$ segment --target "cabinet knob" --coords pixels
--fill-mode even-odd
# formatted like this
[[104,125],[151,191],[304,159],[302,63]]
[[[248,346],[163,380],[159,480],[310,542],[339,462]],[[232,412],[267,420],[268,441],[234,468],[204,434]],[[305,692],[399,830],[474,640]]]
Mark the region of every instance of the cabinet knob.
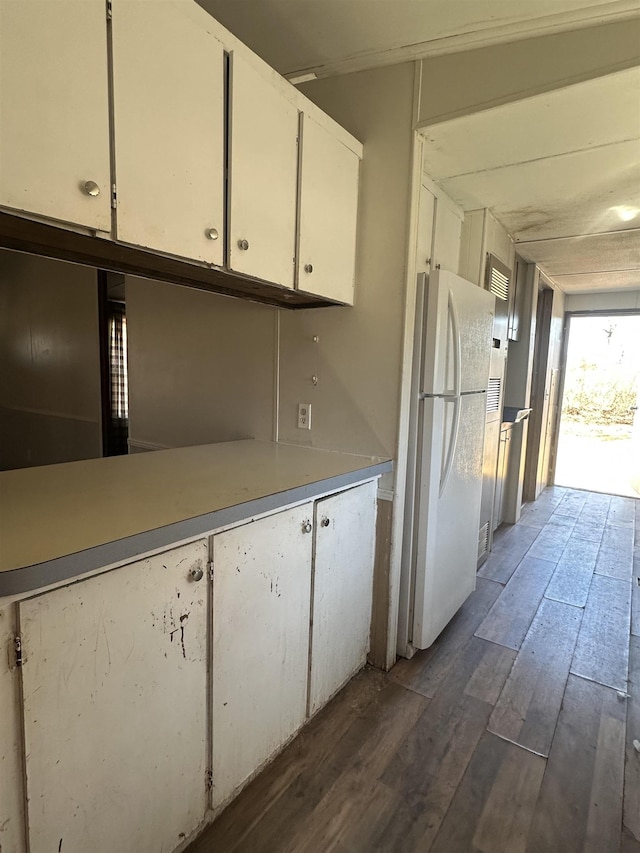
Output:
[[249,242],[245,239],[239,239],[237,242],[238,248],[242,250],[248,250],[249,246]]
[[321,521],[321,526],[325,528],[327,528],[330,524],[330,519],[327,517],[323,517]]
[[100,193],[100,188],[98,184],[93,181],[89,180],[84,183],[83,188],[84,192],[88,195],[92,197],[97,197]]
[[190,571],[190,576],[192,581],[197,582],[203,578],[204,572],[201,566],[194,566]]
[[302,524],[302,529],[303,533],[311,533],[312,529],[312,525],[310,521],[309,520],[305,520]]
[[313,265],[311,264],[305,264],[304,267],[304,271],[309,274],[313,272]]
[[219,231],[215,228],[210,228],[205,231],[205,233],[206,237],[211,240],[217,240],[219,236]]

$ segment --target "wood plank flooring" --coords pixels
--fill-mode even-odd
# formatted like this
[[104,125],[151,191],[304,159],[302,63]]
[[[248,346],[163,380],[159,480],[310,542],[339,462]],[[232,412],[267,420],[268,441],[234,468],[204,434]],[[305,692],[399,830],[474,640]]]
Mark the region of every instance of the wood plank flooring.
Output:
[[537,502],[524,508],[520,524],[499,531],[492,554],[479,573],[477,589],[431,648],[399,663],[387,674],[368,668],[359,674],[187,849],[191,853],[505,853],[640,853],[640,754],[633,744],[640,736],[640,501],[555,487],[546,490]]

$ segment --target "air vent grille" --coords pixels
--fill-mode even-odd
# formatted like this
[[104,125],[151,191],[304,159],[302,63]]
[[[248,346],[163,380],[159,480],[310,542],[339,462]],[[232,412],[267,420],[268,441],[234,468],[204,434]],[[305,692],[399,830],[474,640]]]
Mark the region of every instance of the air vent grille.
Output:
[[490,286],[489,289],[496,297],[504,301],[508,301],[509,289],[509,278],[497,269],[494,266],[491,270]]
[[487,393],[487,413],[498,411],[500,405],[501,383],[501,378],[490,378],[489,381]]
[[488,553],[489,533],[489,522],[486,522],[480,529],[479,533],[478,552],[478,560]]
[[512,272],[500,259],[491,253],[488,253],[485,274],[485,288],[497,297],[498,300],[505,302],[509,301]]

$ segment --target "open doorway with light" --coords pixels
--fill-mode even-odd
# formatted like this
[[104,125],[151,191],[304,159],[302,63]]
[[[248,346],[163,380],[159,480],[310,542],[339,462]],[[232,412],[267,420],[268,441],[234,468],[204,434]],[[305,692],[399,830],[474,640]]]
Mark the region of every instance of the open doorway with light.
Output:
[[607,314],[568,315],[566,359],[554,483],[564,486],[631,497],[640,497],[640,414],[637,409],[640,402],[640,313],[605,313]]

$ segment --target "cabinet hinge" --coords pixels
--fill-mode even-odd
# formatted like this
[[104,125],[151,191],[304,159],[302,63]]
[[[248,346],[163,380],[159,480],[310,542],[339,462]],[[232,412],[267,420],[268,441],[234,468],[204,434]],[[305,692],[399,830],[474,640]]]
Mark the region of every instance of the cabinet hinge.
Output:
[[212,770],[208,769],[205,774],[205,781],[206,787],[208,791],[212,790],[213,786],[213,775]]
[[207,565],[208,575],[209,579],[213,581],[214,575],[214,565],[212,560],[210,560]]
[[112,0],[107,0],[107,21],[112,20],[112,16],[113,12],[112,7]]
[[117,204],[117,195],[116,184],[114,183],[111,188],[111,207],[116,210]]
[[22,638],[19,636],[14,637],[15,667],[22,667],[23,663]]

